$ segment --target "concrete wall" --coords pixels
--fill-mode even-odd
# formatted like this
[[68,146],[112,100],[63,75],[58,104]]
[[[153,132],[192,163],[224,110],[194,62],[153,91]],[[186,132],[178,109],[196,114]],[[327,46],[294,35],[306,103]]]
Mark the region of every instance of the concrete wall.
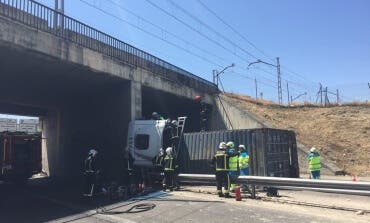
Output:
[[56,58],[65,61],[83,66],[95,71],[105,73],[119,77],[126,80],[132,80],[143,85],[183,97],[192,98],[196,95],[203,95],[208,104],[212,102],[212,96],[208,94],[200,87],[197,89],[187,86],[179,80],[172,80],[165,78],[160,75],[153,73],[139,67],[135,67],[113,58],[102,54],[74,43],[58,37],[52,34],[35,29],[4,17],[0,16],[0,44],[7,45],[11,44],[14,48],[16,46],[26,50],[31,50],[47,56]]
[[225,96],[221,94],[214,97],[215,106],[224,124],[227,129],[244,129],[255,128],[272,127],[260,119],[250,112],[243,109],[236,105],[240,103],[234,99]]

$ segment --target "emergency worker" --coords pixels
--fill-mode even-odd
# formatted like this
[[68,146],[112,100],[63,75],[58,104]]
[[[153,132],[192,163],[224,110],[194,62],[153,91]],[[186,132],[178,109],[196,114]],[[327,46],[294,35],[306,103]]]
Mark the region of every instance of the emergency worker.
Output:
[[158,154],[154,157],[153,162],[154,166],[158,169],[158,168],[162,169],[163,165],[163,161],[164,161],[165,154],[162,148],[160,148]]
[[[229,176],[228,172],[229,168],[229,163],[228,161],[229,157],[227,153],[227,147],[225,142],[221,142],[217,151],[212,160],[212,164],[215,168],[215,172],[217,187],[217,192],[219,197],[223,197],[223,196],[227,198],[230,197],[229,190],[230,179]],[[224,193],[223,195],[222,188],[223,186],[224,188]]]
[[249,175],[249,156],[247,151],[244,145],[240,145],[238,146],[239,154],[238,160],[240,172],[240,176],[245,176]]
[[229,187],[230,191],[234,191],[235,190],[236,182],[237,179],[239,174],[239,167],[238,160],[239,152],[235,150],[234,143],[235,142],[230,141],[226,144],[227,146],[227,151],[229,158],[229,169],[230,185]]
[[98,151],[92,148],[89,152],[87,157],[84,162],[84,173],[85,181],[84,192],[84,196],[92,196],[101,190],[101,166],[100,162],[98,158]]
[[153,112],[152,115],[152,120],[164,120],[164,119],[161,115],[156,112]]
[[320,155],[316,148],[312,147],[310,150],[310,153],[307,155],[307,159],[309,163],[309,171],[310,169],[312,179],[320,179],[321,164]]
[[174,184],[174,177],[175,171],[178,167],[176,160],[173,155],[173,149],[172,147],[168,147],[166,150],[166,155],[163,162],[164,175],[163,184],[163,190],[164,192],[167,188],[168,189],[172,192],[175,185]]

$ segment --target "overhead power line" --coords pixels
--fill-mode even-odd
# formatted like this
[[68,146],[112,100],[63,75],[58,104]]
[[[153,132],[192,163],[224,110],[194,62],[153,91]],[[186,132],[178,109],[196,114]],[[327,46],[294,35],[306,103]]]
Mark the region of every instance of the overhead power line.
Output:
[[[252,42],[231,25],[228,23],[222,18],[214,11],[204,3],[200,0],[197,0],[199,4],[209,12],[226,26],[255,49],[263,55],[268,59],[273,62],[275,61],[272,57],[259,48]],[[281,67],[288,72],[289,72],[297,76],[306,81],[317,84],[317,83],[311,80],[310,80],[303,76],[295,72],[294,72],[286,66],[284,66],[282,65]]]
[[227,42],[233,46],[239,49],[251,57],[255,59],[259,59],[257,57],[248,51],[244,49],[244,48],[237,44],[233,41],[228,38],[221,33],[216,30],[206,23],[201,20],[185,9],[171,0],[166,0],[169,2],[178,9],[188,16],[214,33],[218,36],[219,36]]
[[[158,5],[154,3],[154,2],[150,0],[146,0],[147,2],[153,6],[167,15],[171,17],[182,24],[190,29],[195,32],[201,35],[207,39],[208,40],[213,42],[217,42],[215,43],[220,46],[224,49],[225,49],[232,54],[237,57],[244,63],[248,62],[247,60],[243,58],[239,55],[238,54],[234,54],[231,50],[225,47],[216,41],[207,36],[203,33],[196,29],[192,26],[180,19],[176,16],[162,8]],[[270,80],[268,80],[274,83],[276,81]],[[247,69],[243,67],[244,70],[248,70]]]
[[[218,67],[223,67],[219,64],[201,55],[197,54],[186,48],[170,41],[169,41],[162,37],[146,30],[143,28],[128,21],[98,7],[95,5],[90,3],[85,0],[79,0],[89,6],[105,14],[123,22],[144,33],[152,37],[160,40],[168,44],[188,53],[189,54],[197,57],[207,62],[208,63]],[[175,38],[180,40],[186,44],[190,45],[199,50],[210,55],[214,54],[207,50],[202,49],[201,47],[197,46],[175,34],[171,33],[150,21],[143,18],[130,10],[124,8],[118,5],[110,0],[105,0],[136,17],[158,29],[163,32],[169,34]],[[259,78],[259,83],[272,88],[277,89],[276,87],[267,83],[262,81]],[[239,76],[243,77],[252,81],[254,81],[254,78],[251,78],[240,73],[234,72]],[[236,54],[236,55],[241,61],[246,62],[241,56]],[[275,80],[270,80],[272,79],[264,78],[271,83],[275,83]],[[270,71],[272,77],[276,77]],[[248,70],[242,66],[243,70]],[[223,61],[226,60],[222,57]],[[230,48],[228,51],[230,52]],[[235,55],[234,53],[231,54]]]
[[202,52],[214,57],[222,61],[226,61],[226,59],[218,55],[198,46],[191,42],[185,39],[180,36],[169,31],[154,23],[149,20],[144,18],[131,10],[128,9],[115,2],[112,0],[104,0],[106,1],[117,7],[122,10],[134,16],[138,19],[145,22],[158,29],[162,32],[171,36],[185,43],[186,44],[191,46],[197,49]]
[[222,44],[216,41],[203,33],[189,24],[178,18],[178,17],[164,9],[152,1],[150,0],[146,0],[149,4],[156,8],[160,11],[182,24],[194,32],[198,34],[206,39],[211,42],[220,47],[228,52],[232,55],[237,57],[243,61],[244,62],[248,61],[240,55],[235,52],[232,50],[226,47]]
[[273,62],[275,62],[275,60],[266,53],[257,47],[254,43],[249,40],[232,26],[229,24],[216,13],[200,0],[197,0],[200,5],[201,5],[208,11],[213,15],[226,26],[239,36],[241,38],[244,40],[255,49],[263,55],[268,59],[272,61]]
[[[85,0],[80,0],[80,1],[93,8],[103,13],[127,24],[145,33],[150,36],[165,42],[170,45],[174,46],[179,49],[182,50],[207,62],[218,67],[222,67],[221,65],[211,60],[204,58],[204,57],[194,53],[183,47],[169,41],[140,27],[132,23],[113,14],[102,9],[97,7],[97,6],[90,3]],[[264,78],[268,81],[272,83],[274,83],[274,81],[270,79],[266,78]],[[264,84],[271,87],[272,86],[266,83],[262,83]],[[105,0],[108,1],[110,2],[110,0]],[[154,22],[153,25],[155,25]]]
[[210,60],[187,49],[175,43],[169,41],[163,38],[144,29],[128,21],[117,16],[98,7],[84,0],[80,0],[80,1],[89,6],[105,14],[110,16],[127,24],[134,28],[139,30],[144,33],[145,33],[150,36],[160,40],[166,43],[184,51],[205,61],[215,66],[221,67],[222,66]]

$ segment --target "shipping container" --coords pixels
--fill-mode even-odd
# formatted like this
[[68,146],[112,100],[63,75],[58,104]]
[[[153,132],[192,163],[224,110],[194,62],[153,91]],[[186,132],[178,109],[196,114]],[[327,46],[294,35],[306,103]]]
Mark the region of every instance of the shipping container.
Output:
[[5,132],[0,134],[0,174],[1,178],[9,179],[14,180],[23,180],[28,178],[32,176],[33,174],[41,172],[42,167],[41,154],[41,134],[28,134],[17,132],[11,133]]
[[221,142],[233,141],[236,147],[241,144],[245,145],[248,151],[250,158],[249,167],[250,175],[263,176],[288,177],[299,177],[299,172],[296,141],[294,131],[265,128],[259,129],[246,129],[205,132],[185,133],[181,139],[178,157],[180,164],[180,172],[187,173],[213,174],[214,170],[210,164],[211,160],[218,148],[218,144]]

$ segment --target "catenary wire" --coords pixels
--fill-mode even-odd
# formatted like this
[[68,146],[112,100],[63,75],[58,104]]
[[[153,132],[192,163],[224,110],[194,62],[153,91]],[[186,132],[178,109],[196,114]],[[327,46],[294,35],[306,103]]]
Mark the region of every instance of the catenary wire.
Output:
[[259,59],[257,57],[237,44],[233,41],[228,38],[221,33],[216,30],[206,23],[201,20],[185,9],[171,0],[167,0],[167,1],[185,14],[205,27],[209,30],[216,34],[216,35],[221,37],[225,41],[237,48],[244,52],[245,53],[249,56],[255,59]]
[[114,18],[123,22],[131,26],[136,29],[137,29],[146,34],[162,41],[166,43],[182,50],[205,61],[207,61],[206,62],[218,67],[222,67],[222,66],[218,64],[213,62],[208,59],[189,50],[175,43],[169,41],[163,38],[144,29],[128,21],[117,16],[98,7],[84,0],[80,0],[80,1],[89,6],[94,8],[99,11]]
[[[275,61],[275,60],[271,58],[272,57],[259,48],[254,43],[249,40],[232,26],[229,24],[223,19],[215,12],[209,7],[200,0],[197,0],[200,5],[208,11],[226,26],[239,36],[241,38],[244,40],[255,49],[263,55],[268,59],[273,62]],[[282,66],[284,65],[280,66],[286,70],[286,71],[291,73],[297,76],[306,81],[308,81],[316,84],[316,83],[297,73],[292,71],[286,66]]]

